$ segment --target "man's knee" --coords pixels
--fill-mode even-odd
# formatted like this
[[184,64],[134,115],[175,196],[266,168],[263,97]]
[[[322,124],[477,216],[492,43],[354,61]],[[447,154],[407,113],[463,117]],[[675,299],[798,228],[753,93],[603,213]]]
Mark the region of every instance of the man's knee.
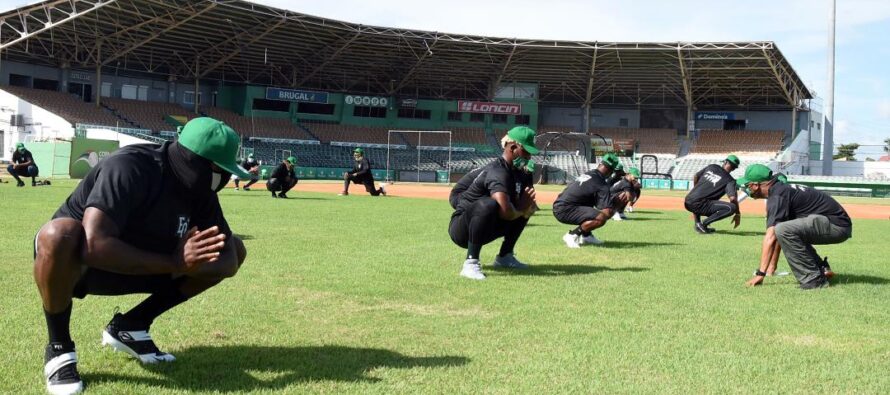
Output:
[[70,218],[59,218],[51,221],[42,227],[37,237],[37,246],[39,252],[44,252],[51,255],[58,254],[76,254],[82,247],[84,239],[84,232],[83,227],[80,221]]
[[38,175],[38,171],[36,166],[32,165],[27,167],[28,176],[32,177],[36,177]]
[[777,224],[774,229],[775,234],[777,239],[781,241],[787,240],[796,236],[794,232],[794,227],[790,226],[788,222],[783,222]]
[[242,240],[236,236],[233,236],[233,242],[237,259],[239,269],[247,257],[247,253],[246,248]]
[[14,165],[8,165],[7,170],[8,173],[13,174],[14,174],[15,170],[15,169]]

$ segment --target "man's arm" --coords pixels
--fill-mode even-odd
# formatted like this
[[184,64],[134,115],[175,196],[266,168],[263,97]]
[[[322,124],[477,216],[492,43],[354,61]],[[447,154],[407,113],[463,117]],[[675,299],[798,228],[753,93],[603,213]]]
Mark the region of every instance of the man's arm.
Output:
[[364,175],[368,173],[370,167],[369,162],[367,159],[363,159],[360,163],[361,163],[361,169],[353,173],[354,177],[359,177]]
[[[499,204],[499,217],[504,220],[511,221],[525,215],[534,200],[534,191],[529,194],[523,194],[523,196],[520,200],[520,208],[518,209],[511,203],[508,195],[503,192],[495,192],[490,196]],[[521,207],[524,203],[525,207]]]
[[[775,234],[775,227],[771,226],[767,230],[762,243],[762,247],[760,263],[758,270],[758,273],[765,273],[773,259],[773,253],[776,249],[777,241]],[[747,282],[747,286],[753,286],[760,285],[765,277],[761,275],[755,275],[752,279]]]
[[82,252],[82,260],[86,266],[116,273],[134,275],[143,275],[173,273],[187,273],[207,263],[211,263],[220,259],[220,252],[225,245],[225,235],[219,234],[217,227],[198,232],[196,228],[192,228],[175,253],[168,255],[146,251],[135,247],[119,239],[119,228],[111,218],[96,207],[88,207],[84,213],[83,224],[86,238],[86,242]]

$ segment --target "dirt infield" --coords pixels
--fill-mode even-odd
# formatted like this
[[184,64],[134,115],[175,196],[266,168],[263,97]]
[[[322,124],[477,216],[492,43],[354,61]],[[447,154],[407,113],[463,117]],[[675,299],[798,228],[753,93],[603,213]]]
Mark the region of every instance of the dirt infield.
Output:
[[[436,199],[447,200],[451,187],[447,186],[412,184],[399,184],[387,185],[387,191],[390,196]],[[873,205],[845,203],[843,206],[851,217],[859,219],[890,219],[890,205]],[[641,209],[666,210],[673,210],[684,211],[683,199],[679,197],[665,196],[646,196],[645,193],[635,207]],[[337,183],[307,182],[302,182],[295,188],[296,192],[303,191],[338,194],[342,189],[342,184]],[[741,212],[746,213],[754,213],[761,214],[765,213],[765,201],[749,199],[742,203]],[[547,191],[538,191],[538,202],[542,204],[552,204],[559,192]],[[362,185],[353,185],[350,189],[351,194],[366,194]]]

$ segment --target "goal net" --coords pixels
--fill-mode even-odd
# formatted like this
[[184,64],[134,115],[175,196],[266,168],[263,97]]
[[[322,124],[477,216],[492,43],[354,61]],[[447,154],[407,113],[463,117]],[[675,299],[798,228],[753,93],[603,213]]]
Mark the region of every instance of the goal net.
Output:
[[393,182],[398,181],[405,182],[449,182],[452,169],[452,153],[454,149],[451,131],[390,130],[387,136],[386,167],[386,182]]

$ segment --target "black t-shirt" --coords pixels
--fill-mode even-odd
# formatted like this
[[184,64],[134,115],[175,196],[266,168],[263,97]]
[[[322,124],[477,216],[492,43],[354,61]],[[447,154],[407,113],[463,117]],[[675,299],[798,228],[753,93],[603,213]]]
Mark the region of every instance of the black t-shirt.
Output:
[[701,202],[718,200],[725,195],[732,197],[737,197],[737,191],[736,180],[719,165],[715,164],[710,164],[697,173],[695,178],[697,181],[685,198],[686,203],[693,204]]
[[460,199],[460,195],[469,188],[472,183],[477,176],[483,171],[483,168],[477,168],[464,175],[455,185],[452,189],[449,196],[449,202],[452,208],[457,208]]
[[255,160],[256,159],[252,160],[249,159],[242,163],[242,168],[248,171],[253,168],[259,166],[259,163]]
[[356,177],[360,177],[366,174],[370,174],[370,165],[369,161],[366,157],[362,157],[361,161],[354,161],[353,166],[352,173],[354,173]]
[[626,191],[631,193],[634,198],[637,196],[642,186],[636,181],[632,182],[625,178],[621,178],[611,186],[610,191],[613,196]]
[[20,164],[30,162],[35,165],[36,165],[33,161],[33,156],[29,150],[26,149],[22,152],[17,150],[13,152],[12,159],[12,163],[16,164]]
[[167,153],[169,142],[162,145],[148,144],[131,145],[121,148],[95,166],[54,214],[53,218],[73,218],[82,221],[85,210],[90,207],[95,207],[107,215],[118,227],[120,240],[143,250],[166,254],[173,253],[190,227],[195,226],[200,230],[219,225],[221,233],[231,236],[231,231],[224,217],[216,193],[211,193],[199,199],[188,193],[169,169]]
[[271,178],[275,178],[280,180],[284,180],[288,177],[292,178],[296,178],[295,172],[293,168],[289,169],[287,165],[282,162],[276,168],[273,172]]
[[517,205],[522,190],[532,185],[525,185],[526,177],[522,176],[522,171],[515,169],[501,157],[493,161],[479,170],[479,174],[474,177],[467,188],[460,195],[454,215],[459,215],[479,199],[500,192],[506,193],[513,205]]
[[826,216],[832,224],[842,227],[850,227],[852,224],[849,216],[840,204],[826,193],[803,185],[791,184],[784,184],[780,182],[775,182],[770,187],[767,202],[767,228],[782,222],[800,218],[804,218],[812,214],[817,214]]
[[578,177],[571,183],[566,188],[557,198],[554,205],[558,203],[579,206],[597,207],[600,210],[613,207],[610,195],[610,186],[605,176],[597,170],[594,169]]

